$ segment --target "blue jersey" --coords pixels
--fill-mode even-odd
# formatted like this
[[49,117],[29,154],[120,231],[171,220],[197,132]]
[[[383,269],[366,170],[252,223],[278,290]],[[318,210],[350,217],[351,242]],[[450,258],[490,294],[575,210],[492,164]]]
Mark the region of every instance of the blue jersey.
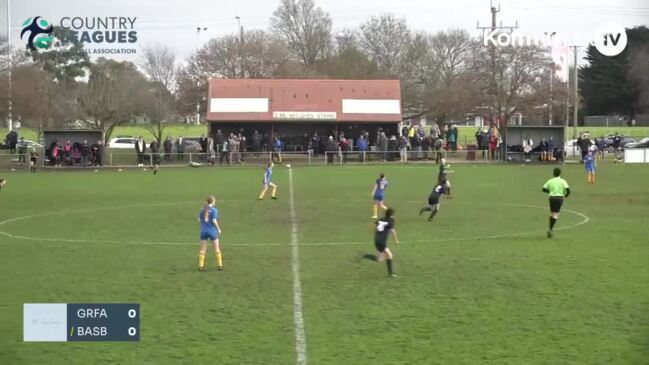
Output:
[[587,169],[591,170],[594,169],[595,165],[595,159],[591,152],[584,157],[584,164],[586,168]]
[[388,181],[384,178],[382,179],[380,178],[376,180],[376,183],[375,196],[384,196],[385,191],[388,185]]
[[218,210],[214,207],[205,208],[200,210],[199,215],[200,225],[201,229],[201,233],[216,233],[217,229],[213,222],[216,219],[218,219]]
[[272,167],[268,167],[265,169],[264,178],[264,184],[269,184],[272,180]]

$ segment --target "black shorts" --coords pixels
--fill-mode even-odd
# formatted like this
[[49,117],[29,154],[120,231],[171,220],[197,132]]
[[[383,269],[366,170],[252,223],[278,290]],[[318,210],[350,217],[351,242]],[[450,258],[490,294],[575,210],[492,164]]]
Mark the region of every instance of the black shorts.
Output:
[[381,242],[375,241],[375,246],[378,252],[384,252],[387,247],[387,243],[385,242]]
[[559,213],[561,209],[563,202],[563,197],[557,196],[553,197],[550,197],[549,199],[550,211],[553,213]]
[[428,197],[428,202],[431,206],[439,204],[439,197],[437,197],[432,195]]

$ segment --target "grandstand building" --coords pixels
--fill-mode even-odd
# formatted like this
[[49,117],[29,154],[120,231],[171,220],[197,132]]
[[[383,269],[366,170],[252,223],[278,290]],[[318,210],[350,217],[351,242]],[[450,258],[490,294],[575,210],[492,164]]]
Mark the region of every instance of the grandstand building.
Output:
[[380,127],[389,134],[397,134],[398,126],[402,120],[400,84],[399,80],[341,80],[319,79],[300,80],[294,79],[210,79],[207,118],[210,133],[214,135],[219,128],[223,133],[237,132],[243,129],[246,135],[256,130],[267,135],[279,134],[289,148],[298,148],[302,143],[305,134],[311,135],[315,132],[322,136],[342,132],[347,136],[356,140],[362,131],[367,131],[372,137]]

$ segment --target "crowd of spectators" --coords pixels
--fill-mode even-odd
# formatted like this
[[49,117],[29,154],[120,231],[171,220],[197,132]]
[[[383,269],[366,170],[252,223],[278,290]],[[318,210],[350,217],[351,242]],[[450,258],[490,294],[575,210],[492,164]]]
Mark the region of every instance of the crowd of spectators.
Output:
[[[51,166],[76,166],[81,167],[98,166],[102,166],[102,159],[104,146],[101,139],[90,145],[86,139],[82,142],[66,140],[63,144],[57,139],[49,145],[45,152],[45,164]],[[23,155],[20,157],[24,159]]]

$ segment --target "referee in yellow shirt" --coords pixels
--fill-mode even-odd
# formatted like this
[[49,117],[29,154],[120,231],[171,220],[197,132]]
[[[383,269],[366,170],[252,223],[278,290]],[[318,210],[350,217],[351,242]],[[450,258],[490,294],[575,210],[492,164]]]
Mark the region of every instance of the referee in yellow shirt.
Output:
[[570,188],[566,180],[560,177],[561,173],[561,168],[555,168],[553,172],[554,177],[546,182],[543,186],[542,191],[549,194],[549,202],[551,214],[549,221],[549,229],[547,232],[547,238],[553,238],[553,229],[558,219],[560,210],[565,196],[566,199],[570,194]]

